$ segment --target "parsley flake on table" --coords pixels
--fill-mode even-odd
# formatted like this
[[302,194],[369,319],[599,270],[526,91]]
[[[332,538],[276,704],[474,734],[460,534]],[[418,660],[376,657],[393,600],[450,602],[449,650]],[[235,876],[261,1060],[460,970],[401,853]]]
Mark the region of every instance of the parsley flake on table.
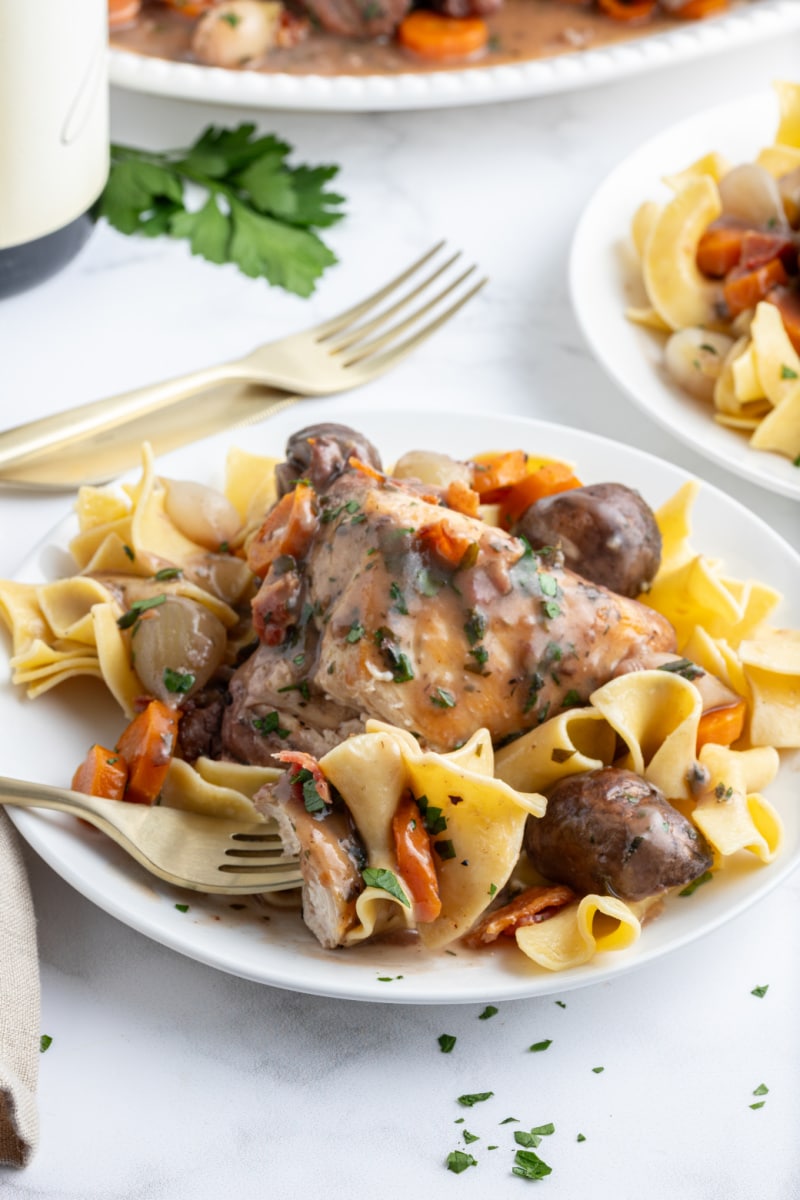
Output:
[[592,1072],[598,1074],[603,1072],[605,1068],[603,1066],[600,1066],[592,1068]]
[[48,1050],[52,1043],[53,1039],[50,1035],[44,1034],[40,1036],[40,1053],[44,1053]]
[[770,985],[760,985],[752,989],[750,994],[759,998],[763,998],[766,994]]
[[472,1166],[477,1166],[477,1160],[471,1155],[461,1150],[457,1150],[450,1153],[447,1158],[446,1163],[447,1169],[455,1173],[460,1173]]
[[548,1165],[532,1150],[520,1150],[516,1153],[512,1170],[513,1175],[532,1180],[538,1180],[552,1173],[552,1168]]
[[466,1107],[472,1107],[477,1103],[485,1101],[491,1098],[495,1094],[491,1091],[487,1092],[461,1095],[457,1099],[458,1103]]
[[469,1144],[481,1139],[480,1138],[479,1135],[474,1134],[469,1131],[465,1129],[462,1133],[463,1138],[465,1143]]
[[487,1005],[479,1015],[478,1019],[483,1020],[489,1019],[498,1013],[498,1008],[493,1005]]
[[552,1039],[545,1039],[533,1044],[529,1047],[529,1051],[534,1052],[541,1052],[547,1050],[552,1044]]
[[457,1040],[456,1036],[447,1034],[442,1034],[437,1038],[440,1049],[442,1053],[450,1053],[453,1049]]
[[[209,126],[189,148],[159,152],[112,144],[109,180],[98,204],[98,213],[121,233],[186,238],[193,253],[213,263],[233,263],[249,277],[258,277],[303,297],[311,294],[321,273],[338,260],[313,230],[330,226],[341,218],[343,197],[325,188],[338,172],[336,165],[289,167],[290,145],[272,135],[258,136],[255,125],[244,123],[232,129]],[[187,203],[186,186],[199,191],[201,203]]]

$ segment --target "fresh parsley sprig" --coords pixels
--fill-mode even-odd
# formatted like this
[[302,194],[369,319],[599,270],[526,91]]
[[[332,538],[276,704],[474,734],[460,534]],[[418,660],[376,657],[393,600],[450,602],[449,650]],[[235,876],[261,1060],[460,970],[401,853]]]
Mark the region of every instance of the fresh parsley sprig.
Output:
[[[338,259],[314,231],[332,225],[344,215],[340,210],[345,198],[325,188],[338,172],[338,166],[288,166],[292,146],[273,135],[258,136],[254,124],[241,124],[232,129],[209,126],[189,148],[159,152],[112,144],[109,180],[98,204],[98,213],[120,232],[154,237],[162,235],[188,239],[192,253],[215,263],[233,263],[244,273],[304,297],[311,294],[321,273]],[[200,204],[187,204],[187,184],[199,194]]]

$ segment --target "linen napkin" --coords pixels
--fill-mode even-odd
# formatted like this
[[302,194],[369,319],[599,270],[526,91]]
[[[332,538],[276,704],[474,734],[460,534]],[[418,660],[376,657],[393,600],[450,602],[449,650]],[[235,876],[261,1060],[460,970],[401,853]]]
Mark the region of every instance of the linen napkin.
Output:
[[40,1048],[40,995],[35,920],[25,867],[16,833],[6,813],[0,807],[0,1164],[22,1167],[33,1157],[38,1138],[38,1119],[35,1096]]

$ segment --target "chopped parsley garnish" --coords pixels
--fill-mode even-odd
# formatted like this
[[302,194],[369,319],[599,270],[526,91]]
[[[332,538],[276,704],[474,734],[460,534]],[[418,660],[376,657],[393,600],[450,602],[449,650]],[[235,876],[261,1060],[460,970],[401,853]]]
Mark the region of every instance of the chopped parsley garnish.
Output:
[[300,683],[283,686],[275,690],[279,693],[288,693],[294,691],[298,691],[304,701],[310,700],[310,692],[309,685],[307,680],[302,680]]
[[390,589],[390,596],[393,602],[392,607],[398,612],[403,615],[408,615],[408,609],[401,589],[397,582],[392,582]]
[[491,1005],[487,1005],[479,1015],[478,1019],[483,1020],[489,1019],[498,1013],[498,1007]]
[[185,913],[190,909],[188,904],[175,903],[175,909],[182,913]]
[[582,1133],[578,1133],[576,1140],[578,1143],[583,1142],[587,1139],[586,1138]]
[[578,706],[582,703],[579,693],[574,689],[570,689],[565,695],[562,701],[562,708],[568,708]]
[[469,1131],[465,1129],[462,1134],[465,1143],[469,1144],[474,1142],[480,1140],[479,1135],[474,1134]]
[[592,1072],[598,1074],[603,1072],[604,1071],[604,1067],[603,1066],[600,1066],[592,1068]]
[[183,574],[182,569],[175,567],[169,567],[159,570],[153,577],[154,581],[163,582],[175,580],[181,578]]
[[690,681],[695,679],[704,675],[705,671],[686,658],[682,658],[677,660],[663,664],[656,669],[668,672],[675,673]]
[[751,1093],[755,1096],[763,1096],[768,1094],[769,1090],[767,1086],[763,1082]]
[[366,885],[385,891],[399,901],[406,907],[410,908],[411,904],[399,881],[393,872],[384,868],[365,868],[362,872],[362,877]]
[[537,1148],[541,1142],[543,1137],[552,1135],[555,1131],[555,1127],[553,1123],[548,1123],[541,1126],[532,1128],[530,1131],[520,1130],[514,1132],[514,1139],[517,1144],[527,1148]]
[[529,1051],[534,1052],[539,1052],[547,1050],[552,1045],[552,1039],[545,1039],[529,1046]]
[[554,1003],[563,1009],[567,1007],[566,1003],[560,1000],[556,1000]]
[[166,667],[163,672],[163,683],[167,691],[173,694],[187,694],[195,684],[196,676],[191,672],[181,669],[174,669]]
[[408,682],[414,678],[413,668],[407,655],[398,649],[391,632],[387,627],[380,627],[375,634],[375,641],[387,665],[392,672],[393,681],[397,683]]
[[135,553],[131,547],[124,543],[122,548],[124,552],[130,561],[135,561]]
[[477,1165],[477,1160],[471,1155],[461,1150],[457,1150],[450,1153],[447,1158],[446,1163],[447,1169],[455,1173],[461,1173],[469,1167]]
[[679,896],[684,897],[690,896],[701,886],[709,882],[713,879],[713,875],[710,870],[705,872],[691,882],[678,893]]
[[442,1053],[448,1053],[452,1052],[457,1040],[456,1036],[447,1034],[442,1034],[437,1038],[440,1049]]
[[770,985],[760,985],[751,990],[751,995],[755,996],[759,998],[763,998],[766,994]]
[[763,1101],[756,1102],[749,1105],[750,1109],[756,1110],[761,1108],[765,1106],[765,1101],[761,1100]]
[[427,796],[424,795],[418,798],[417,803],[424,821],[425,828],[429,834],[434,835],[441,833],[447,828],[447,819],[444,817],[442,808],[437,806],[430,805]]
[[491,899],[494,897],[498,890],[497,885],[492,882],[489,886],[488,893],[487,893]]
[[726,786],[722,781],[715,786],[714,795],[718,801],[723,802],[731,799],[733,795],[733,788],[730,786]]
[[798,373],[786,364],[781,364],[780,374],[782,379],[798,379]]
[[457,1098],[457,1102],[464,1107],[472,1107],[476,1104],[490,1099],[495,1094],[491,1091],[462,1095]]
[[529,684],[527,696],[522,710],[526,713],[532,709],[537,701],[539,691],[544,687],[545,681],[541,674],[535,672],[532,676]]
[[438,841],[433,843],[433,847],[441,860],[445,861],[456,858],[456,852],[452,840],[448,839]]
[[289,730],[281,727],[279,714],[276,710],[261,717],[253,718],[252,724],[256,731],[265,736],[271,733],[275,733],[282,739],[289,736]]
[[559,616],[561,612],[561,607],[554,601],[548,600],[543,602],[543,611],[548,619],[553,620]]
[[512,1174],[516,1176],[532,1180],[537,1180],[545,1177],[552,1172],[552,1168],[548,1165],[532,1150],[518,1150],[515,1156]]
[[[468,651],[469,655],[474,659],[477,666],[481,671],[487,662],[489,657],[489,652],[481,644]],[[477,668],[468,663],[467,669],[473,671]]]
[[359,621],[354,621],[351,625],[345,639],[348,643],[353,644],[359,642],[364,635],[365,631],[364,627]]
[[51,1046],[53,1039],[50,1035],[44,1034],[40,1036],[40,1053],[44,1053]]
[[701,343],[699,347],[700,350],[712,355],[717,355],[718,353],[715,347],[707,343]]
[[428,597],[433,597],[437,595],[442,585],[431,572],[428,568],[423,567],[418,571],[414,581],[415,589],[422,595]]
[[453,708],[456,704],[456,699],[450,691],[440,687],[436,687],[431,695],[431,702],[436,706],[442,708]]
[[167,598],[166,593],[155,596],[134,601],[129,608],[117,621],[118,627],[123,630],[129,628],[135,624],[141,614],[148,610],[159,606],[165,603]]
[[463,628],[468,641],[471,646],[475,646],[485,635],[488,623],[486,616],[482,613],[474,609],[469,612],[468,619]]
[[539,572],[538,579],[542,595],[553,598],[558,595],[558,584],[557,579],[553,576]]
[[508,1117],[504,1119],[498,1124],[503,1125],[510,1123],[515,1123],[519,1121],[519,1119],[515,1117]]
[[325,801],[319,792],[312,772],[305,768],[300,768],[295,774],[290,777],[290,784],[301,786],[305,810],[312,814],[324,812],[327,808]]
[[292,658],[293,664],[299,667],[304,665],[305,661],[305,654],[306,653],[302,652]]

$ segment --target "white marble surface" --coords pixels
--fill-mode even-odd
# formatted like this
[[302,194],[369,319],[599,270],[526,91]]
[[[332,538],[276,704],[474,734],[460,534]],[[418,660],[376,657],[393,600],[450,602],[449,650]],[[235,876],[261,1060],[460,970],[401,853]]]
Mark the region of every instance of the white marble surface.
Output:
[[[359,1004],[280,992],[218,973],[155,945],[94,907],[28,853],[39,926],[43,992],[42,1028],[54,1041],[40,1065],[41,1148],[25,1172],[0,1171],[0,1193],[12,1200],[208,1200],[235,1195],[348,1198],[361,1192],[390,1200],[416,1196],[515,1196],[529,1185],[511,1176],[513,1115],[527,1128],[553,1120],[557,1131],[539,1150],[554,1172],[537,1187],[554,1200],[590,1195],[598,1200],[789,1200],[800,1195],[796,1115],[800,1098],[800,882],[796,875],[752,910],[698,943],[607,984],[564,994],[564,1009],[551,998],[504,1003],[492,1021],[478,1021],[479,1006],[427,1007]],[[572,228],[592,189],[618,160],[644,138],[696,109],[796,74],[800,37],[792,37],[581,93],[462,111],[357,116],[256,114],[260,124],[292,141],[301,160],[340,162],[349,218],[329,235],[342,261],[308,303],[189,257],[183,245],[129,240],[101,227],[74,266],[42,288],[0,304],[0,422],[4,425],[221,359],[336,310],[444,234],[489,272],[492,285],[453,323],[399,370],[372,388],[369,402],[535,415],[605,433],[673,460],[731,492],[798,545],[797,506],[713,467],[652,425],[615,391],[586,352],[569,309],[564,272]],[[156,146],[182,144],[210,121],[227,122],[244,113],[117,93],[112,98],[115,139]],[[1,494],[0,576],[7,576],[66,509],[70,498]],[[481,1137],[468,1147],[480,1164],[457,1177],[443,1167],[465,1127]],[[471,1111],[458,1109],[457,1095],[488,1089],[496,1097]],[[441,1055],[436,1038],[443,1032],[459,1038],[452,1055]],[[770,1087],[763,1109],[750,1110],[755,1087]],[[332,419],[347,419],[348,400],[330,401]],[[548,1053],[531,1055],[528,1046],[549,1037]],[[750,992],[769,983],[763,1000]]]

